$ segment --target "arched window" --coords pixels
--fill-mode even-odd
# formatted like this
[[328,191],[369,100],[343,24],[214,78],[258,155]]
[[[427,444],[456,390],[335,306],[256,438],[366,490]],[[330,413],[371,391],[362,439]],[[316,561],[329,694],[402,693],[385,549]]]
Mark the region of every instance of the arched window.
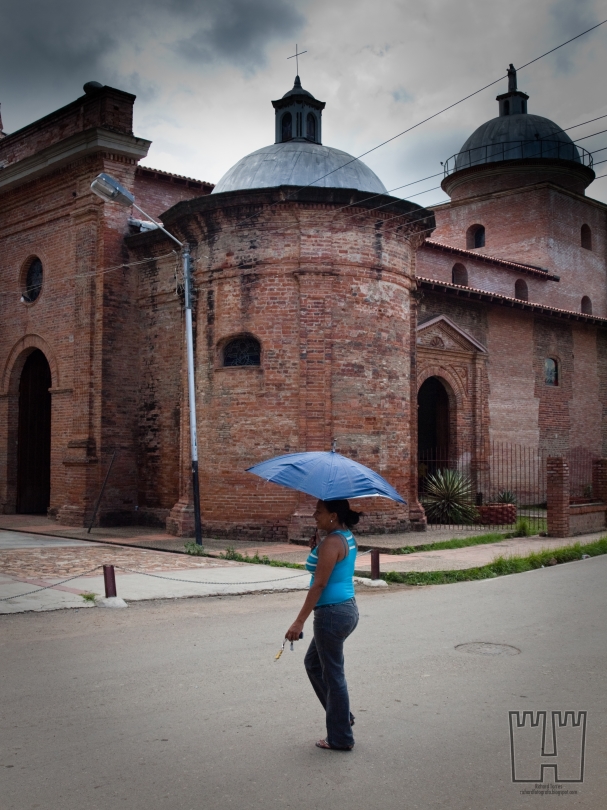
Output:
[[591,299],[587,296],[583,296],[581,303],[581,311],[583,314],[592,315],[592,303]]
[[239,336],[229,341],[225,346],[223,352],[223,367],[249,366],[260,366],[261,354],[261,347],[258,340],[250,336]]
[[466,236],[466,245],[467,249],[473,249],[480,248],[485,246],[485,227],[479,224],[475,224],[468,228]]
[[452,283],[462,286],[468,286],[468,275],[466,267],[460,263],[456,263],[452,269]]
[[581,228],[581,246],[586,249],[592,250],[592,235],[590,227],[586,224],[583,224]]
[[544,366],[545,384],[551,386],[559,386],[559,375],[558,362],[552,358],[546,358],[545,361]]
[[515,284],[515,296],[517,299],[527,301],[528,299],[528,286],[525,280],[521,279],[518,279]]
[[307,139],[316,142],[316,121],[315,117],[312,113],[308,113],[307,118]]
[[292,116],[290,112],[283,115],[281,124],[282,128],[281,140],[284,142],[292,139]]
[[28,303],[34,302],[38,297],[41,291],[43,282],[43,269],[42,264],[39,258],[34,257],[29,263],[23,277],[22,286],[22,296],[24,301]]

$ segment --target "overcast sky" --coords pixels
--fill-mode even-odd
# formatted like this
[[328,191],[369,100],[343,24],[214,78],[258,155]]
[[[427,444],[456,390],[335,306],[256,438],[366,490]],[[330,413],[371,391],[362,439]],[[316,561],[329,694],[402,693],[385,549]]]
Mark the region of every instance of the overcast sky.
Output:
[[[517,67],[607,17],[607,3],[593,0],[323,0],[94,0],[0,0],[0,101],[5,132],[12,132],[82,95],[82,84],[95,80],[136,94],[135,134],[153,141],[146,165],[215,183],[240,157],[274,141],[274,111],[270,103],[292,87],[296,60],[287,60],[297,44],[307,52],[299,61],[303,87],[328,104],[323,114],[323,143],[358,155],[504,74],[510,61]],[[519,88],[530,94],[529,111],[550,118],[564,128],[607,113],[607,24],[519,73]],[[505,80],[364,158],[390,189],[441,171],[440,163],[454,153],[477,126],[498,114],[495,96],[507,88]],[[575,139],[607,128],[600,120],[570,132]],[[396,193],[407,197],[438,185],[438,177]],[[439,189],[412,198],[420,204],[431,204],[446,199]],[[595,181],[589,194],[607,202],[607,178]],[[607,132],[580,142],[591,151],[607,145]],[[607,163],[595,167],[597,174],[607,173]],[[607,149],[594,159],[607,159]]]

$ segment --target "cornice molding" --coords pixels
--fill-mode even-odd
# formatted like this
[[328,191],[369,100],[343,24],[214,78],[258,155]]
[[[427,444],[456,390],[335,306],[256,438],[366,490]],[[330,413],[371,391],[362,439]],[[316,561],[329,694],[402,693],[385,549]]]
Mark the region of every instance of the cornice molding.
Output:
[[0,191],[11,189],[21,184],[32,180],[78,159],[101,152],[106,152],[137,160],[146,157],[151,141],[125,134],[99,128],[95,128],[74,135],[48,147],[35,154],[0,169]]

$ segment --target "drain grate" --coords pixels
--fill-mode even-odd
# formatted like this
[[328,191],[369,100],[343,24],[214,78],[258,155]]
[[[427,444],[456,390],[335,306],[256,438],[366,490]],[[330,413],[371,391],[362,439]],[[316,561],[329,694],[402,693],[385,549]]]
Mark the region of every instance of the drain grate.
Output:
[[510,645],[485,642],[473,642],[456,645],[455,649],[467,653],[487,656],[510,655],[515,655],[521,652],[518,648]]

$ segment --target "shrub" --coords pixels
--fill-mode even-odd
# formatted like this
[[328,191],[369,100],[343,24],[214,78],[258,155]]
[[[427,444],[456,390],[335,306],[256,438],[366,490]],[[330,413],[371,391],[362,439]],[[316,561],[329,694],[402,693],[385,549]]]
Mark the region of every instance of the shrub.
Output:
[[526,518],[519,518],[516,523],[515,528],[510,534],[509,536],[514,537],[527,537],[532,535],[531,528],[529,522]]
[[191,541],[184,543],[184,548],[187,554],[198,556],[207,556],[204,551],[204,547],[203,546]]
[[445,469],[428,476],[426,480],[426,490],[421,500],[430,523],[474,523],[479,514],[473,504],[472,487],[471,481],[459,472],[454,470]]
[[498,503],[512,504],[516,504],[516,498],[513,492],[509,490],[503,490],[498,493],[496,501]]

